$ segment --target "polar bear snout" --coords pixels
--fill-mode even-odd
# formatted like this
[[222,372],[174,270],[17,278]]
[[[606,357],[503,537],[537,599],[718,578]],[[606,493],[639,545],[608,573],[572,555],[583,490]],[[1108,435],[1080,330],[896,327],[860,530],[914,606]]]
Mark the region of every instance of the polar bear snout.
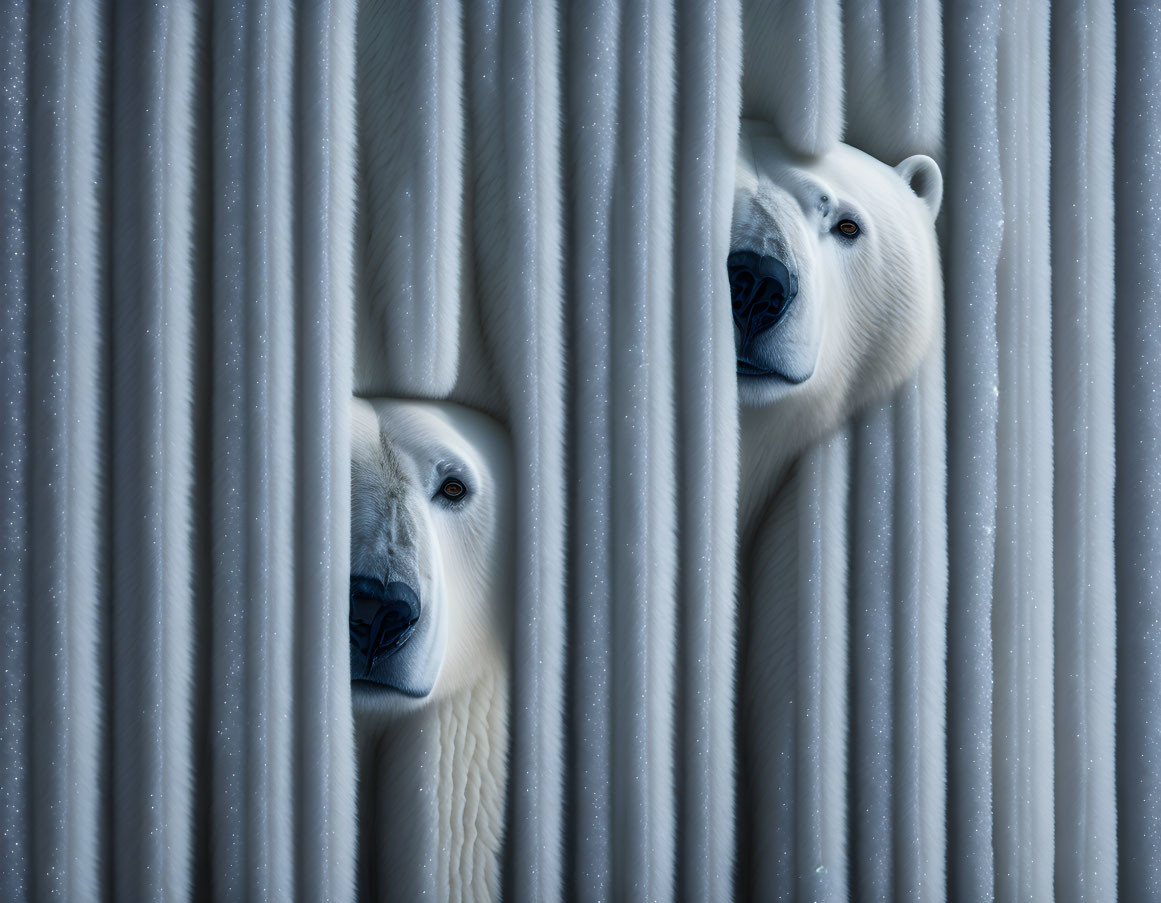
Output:
[[736,342],[740,366],[750,352],[754,339],[778,322],[794,300],[798,292],[798,277],[791,267],[775,256],[767,256],[744,250],[730,253],[727,263],[731,292],[733,319],[737,329]]
[[411,637],[420,618],[421,610],[418,594],[408,583],[396,581],[385,584],[375,577],[352,576],[350,583],[350,606],[349,625],[352,654],[363,663],[362,672],[352,669],[358,679],[375,680],[374,669],[378,660],[392,655],[401,649]]

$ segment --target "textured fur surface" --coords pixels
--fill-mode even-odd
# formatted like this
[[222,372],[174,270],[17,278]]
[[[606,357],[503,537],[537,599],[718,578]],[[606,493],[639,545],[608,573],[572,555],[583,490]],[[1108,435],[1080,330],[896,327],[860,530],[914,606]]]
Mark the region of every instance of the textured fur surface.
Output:
[[[414,558],[421,609],[417,634],[429,620],[442,625],[444,642],[416,646],[411,640],[393,655],[427,692],[411,697],[382,686],[356,681],[353,690],[359,750],[360,885],[364,899],[415,899],[426,892],[446,900],[494,900],[500,897],[500,853],[505,805],[509,657],[512,602],[512,482],[509,442],[498,424],[478,412],[446,403],[354,400],[352,408],[352,574],[386,577],[405,558]],[[439,494],[440,485],[453,475],[468,488],[463,500],[452,503]]]

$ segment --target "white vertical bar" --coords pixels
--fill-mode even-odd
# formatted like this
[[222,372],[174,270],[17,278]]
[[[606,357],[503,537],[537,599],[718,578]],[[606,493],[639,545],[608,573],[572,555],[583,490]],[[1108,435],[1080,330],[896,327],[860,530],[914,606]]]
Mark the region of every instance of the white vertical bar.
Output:
[[29,782],[30,720],[28,716],[31,597],[29,536],[33,439],[28,418],[32,387],[32,301],[27,263],[31,238],[29,195],[32,165],[29,120],[29,60],[30,4],[12,3],[0,24],[0,77],[11,88],[0,96],[0,206],[5,212],[0,222],[0,378],[5,401],[0,418],[0,466],[4,488],[0,501],[0,655],[6,666],[0,670],[0,821],[0,896],[18,901],[30,897],[32,861],[28,839],[33,818]]
[[678,6],[678,130],[676,244],[679,443],[680,617],[679,785],[680,789],[678,896],[690,899],[727,899],[731,892],[734,855],[734,703],[737,435],[735,355],[724,264],[728,252],[739,107],[740,9],[731,1],[693,0]]
[[1000,29],[998,74],[1000,175],[1003,186],[1005,231],[997,273],[998,301],[996,326],[999,345],[999,402],[997,440],[997,520],[992,628],[995,684],[993,722],[995,888],[997,900],[1051,899],[1053,870],[1052,615],[1052,439],[1050,271],[1044,227],[1049,222],[1048,199],[1048,73],[1048,14],[1042,4],[1023,2],[1004,6]]
[[995,546],[997,394],[999,390],[996,327],[996,268],[1004,225],[996,115],[998,3],[990,2],[956,11],[944,19],[946,102],[945,235],[948,254],[944,267],[947,320],[949,618],[948,623],[948,897],[954,901],[990,899],[993,893],[992,801],[992,656],[991,619]]
[[[755,535],[752,547],[740,549],[739,583],[743,617],[739,631],[739,699],[738,862],[737,897],[750,900],[791,899],[799,892],[797,850],[799,805],[798,748],[803,742],[797,711],[800,669],[799,592],[801,584],[812,576],[811,556],[818,548],[817,537],[799,529],[801,514],[815,504],[816,462],[813,456],[792,466]],[[809,785],[800,802],[809,809],[814,786]],[[808,858],[814,836],[802,837]]]
[[914,153],[934,154],[942,144],[943,68],[941,9],[938,0],[870,0],[843,3],[843,66],[846,101],[846,127],[842,140],[893,164]]
[[461,249],[463,177],[462,47],[459,4],[454,2],[390,2],[375,0],[360,4],[357,34],[357,102],[359,157],[359,290],[356,297],[356,390],[365,395],[445,397],[454,385],[459,347],[460,274],[470,266]]
[[819,900],[849,900],[849,844],[848,833],[850,696],[849,692],[848,511],[850,476],[849,471],[851,432],[845,428],[820,444],[821,464],[815,471],[817,483],[811,490],[821,497],[817,507],[820,524],[819,584],[818,688],[818,767],[813,771],[819,786],[810,789],[812,804],[817,807],[819,861],[804,863],[806,870],[813,869]]
[[34,7],[29,34],[34,36],[29,79],[37,101],[30,107],[31,197],[30,243],[28,257],[32,331],[29,433],[31,437],[28,606],[33,613],[29,638],[31,723],[28,780],[33,800],[28,837],[34,866],[29,891],[33,898],[86,899],[96,894],[97,846],[97,734],[101,715],[96,650],[98,603],[99,388],[97,358],[101,346],[96,195],[99,97],[99,29],[94,5],[61,1]]
[[673,233],[672,228],[674,59],[672,11],[663,2],[628,3],[622,12],[620,48],[619,138],[613,201],[612,411],[613,455],[612,510],[614,580],[614,787],[613,791],[614,897],[663,901],[673,898],[676,857],[673,720],[676,637],[676,492],[672,352]]
[[349,411],[352,382],[353,352],[355,132],[354,87],[355,5],[351,0],[322,0],[301,6],[297,19],[298,229],[299,292],[296,462],[300,500],[297,510],[297,639],[295,689],[297,732],[295,752],[297,815],[295,830],[296,894],[305,901],[352,899],[355,856],[354,765],[348,646],[349,638],[350,456]]
[[895,755],[895,632],[899,629],[892,603],[895,592],[895,488],[894,417],[889,403],[881,403],[857,419],[852,431],[854,477],[850,516],[851,538],[850,611],[851,663],[851,728],[850,747],[851,817],[850,828],[852,889],[866,899],[894,899],[895,829],[893,813],[897,777]]
[[508,823],[505,897],[519,902],[559,898],[562,887],[561,859],[563,767],[564,497],[560,483],[564,470],[563,407],[561,155],[559,145],[561,99],[556,10],[547,5],[529,2],[500,5],[494,2],[468,7],[469,102],[477,290],[484,341],[499,372],[499,382],[505,399],[517,473],[517,555]]
[[946,871],[948,770],[947,737],[948,550],[946,393],[944,340],[942,332],[918,376],[920,445],[917,465],[904,457],[901,468],[919,474],[922,533],[920,537],[922,551],[918,609],[917,640],[919,663],[919,697],[917,703],[919,772],[918,802],[919,811],[918,861],[915,865],[919,900],[942,901],[948,898]]
[[118,240],[112,244],[110,353],[112,388],[110,398],[111,605],[111,674],[109,712],[111,759],[109,868],[114,896],[126,899],[184,900],[190,893],[191,813],[192,519],[189,500],[193,485],[192,334],[192,126],[194,21],[191,10],[178,5],[141,10],[119,3],[114,10],[112,173],[112,225]]
[[842,12],[838,0],[787,0],[775,3],[746,2],[742,7],[743,115],[772,123],[787,146],[805,155],[825,154],[843,135],[844,125]]
[[1117,618],[1116,625],[1116,748],[1118,891],[1121,900],[1161,900],[1161,715],[1161,587],[1156,580],[1161,557],[1161,402],[1156,391],[1161,380],[1161,230],[1151,214],[1161,203],[1161,105],[1156,104],[1156,61],[1161,54],[1161,11],[1154,5],[1123,2],[1116,4],[1116,96],[1114,146],[1116,224],[1115,341],[1116,456],[1115,509]]
[[620,470],[632,468],[622,447],[614,445],[614,418],[628,414],[611,396],[623,374],[613,372],[615,304],[641,303],[644,299],[613,299],[612,207],[615,190],[628,190],[616,183],[620,12],[612,4],[585,4],[572,7],[568,18],[565,167],[569,196],[569,309],[573,418],[569,460],[571,549],[567,603],[572,610],[569,650],[574,650],[570,759],[574,771],[571,783],[572,837],[571,888],[579,900],[600,900],[627,895],[621,881],[640,878],[639,868],[629,877],[619,869],[632,838],[621,833],[614,839],[614,811],[622,808],[624,788],[620,783],[621,772],[632,768],[632,758],[622,753],[621,700],[640,691],[640,682],[624,672],[623,644],[629,643],[634,659],[642,653],[639,638],[622,635],[633,626],[624,604],[614,607],[613,598],[643,600],[642,588],[633,584],[633,574],[615,571],[619,548],[632,526],[623,522],[635,509],[625,510],[625,488],[616,478]]
[[797,624],[794,634],[797,657],[796,714],[795,839],[796,897],[839,901],[848,898],[846,749],[848,743],[847,620],[847,465],[848,437],[844,434],[829,438],[805,453],[799,462]]
[[261,3],[217,10],[214,44],[217,65],[215,227],[214,515],[215,565],[212,635],[214,674],[212,775],[215,789],[217,841],[213,870],[218,894],[281,898],[292,895],[295,877],[292,837],[291,753],[293,680],[302,664],[293,662],[295,443],[292,415],[295,313],[290,275],[293,265],[291,152],[293,104],[293,29],[285,9]]
[[1051,26],[1052,221],[1053,407],[1055,467],[1054,518],[1055,616],[1055,894],[1060,903],[1093,903],[1116,898],[1117,884],[1114,684],[1116,625],[1113,525],[1114,460],[1113,385],[1113,97],[1115,65],[1112,2],[1078,0],[1053,6]]

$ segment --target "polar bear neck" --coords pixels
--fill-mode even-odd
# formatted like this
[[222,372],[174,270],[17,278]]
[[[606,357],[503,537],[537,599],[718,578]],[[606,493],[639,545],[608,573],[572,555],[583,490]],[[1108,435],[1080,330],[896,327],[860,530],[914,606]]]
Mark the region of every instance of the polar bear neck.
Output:
[[441,701],[438,707],[440,760],[438,781],[439,831],[438,881],[441,900],[500,900],[500,853],[503,835],[507,746],[507,689],[503,677],[491,672],[474,685]]

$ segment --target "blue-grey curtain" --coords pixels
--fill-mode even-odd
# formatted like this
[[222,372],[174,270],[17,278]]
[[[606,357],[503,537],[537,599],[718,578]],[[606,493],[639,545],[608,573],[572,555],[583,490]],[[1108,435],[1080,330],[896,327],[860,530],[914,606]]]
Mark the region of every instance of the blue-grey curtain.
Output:
[[[506,899],[1161,900],[1161,484],[1159,439],[1161,123],[1156,91],[1161,12],[1146,4],[1069,0],[941,4],[933,0],[649,0],[555,5],[525,0],[154,3],[13,0],[0,16],[0,286],[0,511],[0,897],[6,899],[352,899],[355,890],[356,780],[347,650],[349,455],[347,400],[351,394],[451,399],[495,414],[512,434],[517,479],[516,570],[504,889]],[[800,457],[755,561],[736,561],[737,412],[726,259],[739,115],[769,120],[799,153],[820,155],[842,140],[889,162],[926,152],[943,168],[944,335],[908,384]],[[737,649],[777,646],[775,693],[749,696]],[[777,743],[748,746],[746,727],[759,719]],[[735,609],[737,580],[752,580],[752,610]]]

